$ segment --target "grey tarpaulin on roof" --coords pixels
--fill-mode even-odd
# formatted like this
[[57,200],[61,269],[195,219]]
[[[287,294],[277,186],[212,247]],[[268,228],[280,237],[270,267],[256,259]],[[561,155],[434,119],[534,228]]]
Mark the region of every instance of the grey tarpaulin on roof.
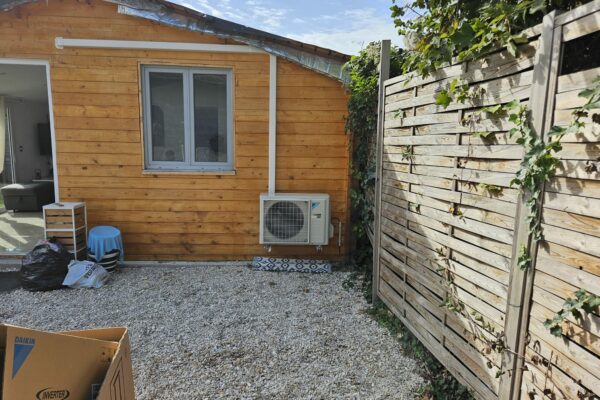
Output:
[[[144,18],[164,24],[192,31],[209,34],[225,39],[229,39],[262,49],[268,53],[281,57],[310,69],[342,81],[348,80],[342,65],[348,60],[349,56],[335,51],[304,43],[248,27],[201,13],[197,11],[162,0],[104,0],[117,4],[119,13],[126,15]],[[0,0],[0,10],[6,11],[15,7],[37,0]]]
[[37,1],[38,0],[0,0],[0,10],[5,11],[7,11],[24,4]]
[[343,65],[345,61],[343,56],[334,58],[321,55],[316,51],[310,51],[310,45],[306,45],[307,50],[300,49],[297,45],[292,46],[280,43],[286,39],[227,21],[196,12],[184,13],[172,7],[167,6],[162,2],[158,2],[151,0],[109,0],[119,4],[119,12],[123,14],[145,18],[169,25],[193,31],[205,33],[240,42],[262,49],[269,53],[286,59],[340,80],[344,80]]
[[32,3],[38,0],[0,0],[0,10],[5,11],[11,10],[16,7],[23,5],[23,4]]

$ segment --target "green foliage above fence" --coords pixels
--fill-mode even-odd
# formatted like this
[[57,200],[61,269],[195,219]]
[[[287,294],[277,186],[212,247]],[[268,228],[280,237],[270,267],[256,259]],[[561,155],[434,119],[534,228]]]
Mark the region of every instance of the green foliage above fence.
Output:
[[400,34],[405,36],[408,49],[407,54],[402,66],[404,73],[415,71],[424,76],[451,62],[455,57],[459,61],[474,59],[497,47],[506,47],[514,56],[517,52],[517,45],[527,41],[521,31],[540,23],[544,15],[555,9],[567,10],[589,1],[581,0],[492,0],[488,1],[472,0],[413,0],[409,2],[392,0],[392,16]]
[[[380,43],[374,42],[368,45],[349,61],[346,68],[351,78],[349,87],[350,95],[348,106],[349,111],[345,129],[353,134],[353,141],[352,174],[358,186],[351,191],[354,221],[353,228],[358,240],[364,240],[367,230],[373,219],[373,206],[369,198],[369,194],[372,190],[375,176],[375,162],[374,151],[377,123],[378,68],[380,53]],[[390,58],[390,73],[392,77],[401,74],[402,52],[397,48],[392,48]]]

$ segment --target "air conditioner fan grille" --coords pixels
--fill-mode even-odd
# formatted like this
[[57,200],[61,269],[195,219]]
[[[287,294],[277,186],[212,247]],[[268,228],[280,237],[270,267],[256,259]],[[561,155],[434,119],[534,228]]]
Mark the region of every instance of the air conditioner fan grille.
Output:
[[[308,228],[305,220],[305,216],[308,206],[306,202],[301,203],[289,201],[277,201],[269,204],[265,217],[265,228],[271,235],[279,240],[284,241],[295,238],[303,231],[307,231]],[[301,206],[304,206],[304,211]]]

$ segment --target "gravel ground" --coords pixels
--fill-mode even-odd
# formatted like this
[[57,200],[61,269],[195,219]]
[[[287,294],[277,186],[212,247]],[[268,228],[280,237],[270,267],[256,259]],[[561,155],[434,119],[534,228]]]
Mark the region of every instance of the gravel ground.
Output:
[[111,326],[126,326],[130,329],[137,399],[199,399],[203,398],[270,399],[410,399],[423,381],[418,375],[416,362],[402,354],[396,341],[364,312],[367,306],[359,291],[343,289],[342,284],[349,272],[316,275],[289,273],[255,272],[245,267],[231,266],[169,267],[168,266],[123,268],[106,287],[96,290],[65,290],[37,293],[20,290],[0,294],[0,321],[35,328],[58,330]]

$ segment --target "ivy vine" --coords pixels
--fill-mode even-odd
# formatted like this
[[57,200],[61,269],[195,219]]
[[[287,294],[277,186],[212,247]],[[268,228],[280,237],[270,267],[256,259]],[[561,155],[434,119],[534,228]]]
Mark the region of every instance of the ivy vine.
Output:
[[[558,154],[562,149],[561,140],[566,134],[575,135],[579,134],[586,124],[581,119],[589,117],[595,122],[600,122],[600,117],[597,113],[590,116],[590,110],[600,108],[600,76],[594,79],[591,87],[580,92],[579,96],[586,99],[586,103],[573,111],[573,119],[567,127],[556,125],[551,127],[547,135],[548,141],[544,142],[543,137],[535,135],[530,125],[529,109],[517,100],[498,106],[481,108],[485,111],[496,115],[503,113],[508,114],[508,119],[513,125],[509,132],[510,137],[517,137],[516,142],[524,147],[524,155],[515,177],[511,182],[511,186],[516,186],[524,193],[528,193],[529,197],[526,202],[528,227],[533,246],[542,238],[543,234],[541,225],[540,210],[544,184],[554,177],[557,167],[561,164]],[[532,260],[528,247],[523,245],[519,248],[518,259],[518,265],[522,270],[526,270],[530,267]]]
[[[484,344],[484,353],[489,354],[493,352],[500,354],[506,351],[511,351],[506,347],[505,340],[505,336],[503,331],[497,331],[495,327],[492,323],[485,319],[483,315],[475,310],[468,311],[466,305],[460,298],[457,292],[458,288],[454,280],[454,275],[450,268],[450,260],[448,248],[438,248],[435,250],[443,264],[437,270],[441,275],[446,285],[449,289],[440,307],[457,314],[467,319],[470,323],[473,336]],[[498,378],[506,372],[500,366],[494,377]],[[495,365],[488,359],[486,365],[490,370]]]
[[574,293],[574,297],[570,297],[565,300],[563,307],[552,319],[546,319],[544,325],[554,336],[561,337],[563,334],[563,323],[571,316],[575,317],[578,320],[583,320],[583,316],[582,312],[591,313],[596,312],[600,304],[600,296],[595,295],[588,292],[584,289],[580,289]]
[[[370,277],[371,270],[370,266],[371,248],[367,235],[373,220],[373,191],[375,179],[375,144],[377,124],[378,84],[378,68],[380,53],[380,46],[379,42],[373,42],[350,60],[345,67],[350,77],[349,91],[348,114],[346,121],[346,131],[352,134],[352,155],[351,174],[355,183],[350,192],[352,207],[352,227],[356,242],[355,251],[353,257],[356,263],[362,266],[366,276]],[[392,46],[390,57],[390,77],[400,75],[402,51]]]

